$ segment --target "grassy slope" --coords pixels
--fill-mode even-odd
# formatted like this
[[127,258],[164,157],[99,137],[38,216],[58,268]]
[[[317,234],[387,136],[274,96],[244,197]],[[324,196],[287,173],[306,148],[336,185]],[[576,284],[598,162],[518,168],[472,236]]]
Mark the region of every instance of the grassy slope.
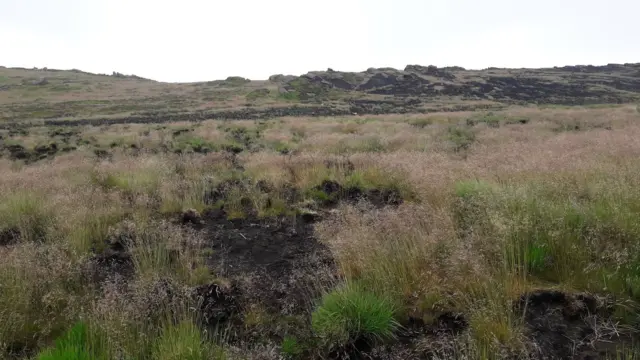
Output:
[[[0,68],[0,119],[11,123],[49,119],[85,119],[111,117],[116,118],[146,115],[164,117],[198,111],[209,111],[290,106],[295,104],[336,108],[343,108],[353,101],[398,102],[396,98],[378,93],[327,88],[315,83],[309,84],[305,78],[299,77],[288,85],[282,80],[249,81],[238,77],[230,77],[224,80],[195,83],[163,83],[135,77],[96,75],[79,71],[37,70]],[[430,75],[420,74],[425,81],[477,91],[484,84],[492,83],[495,89],[479,98],[459,95],[424,95],[413,96],[423,103],[415,109],[436,109],[465,103],[474,106],[498,105],[536,86],[546,86],[520,100],[535,102],[549,95],[554,86],[572,86],[543,102],[564,101],[557,97],[564,91],[580,91],[592,98],[591,102],[616,102],[637,99],[640,86],[637,82],[639,70],[635,65],[617,68],[602,68],[579,71],[564,69],[522,69],[448,70],[456,79],[445,79]],[[326,78],[334,76],[349,80],[355,84],[372,75],[365,73],[337,73],[316,72],[310,73]],[[515,82],[520,82],[521,91],[501,93]],[[47,80],[47,84],[37,84],[43,77]],[[286,93],[279,92],[284,87],[292,91]],[[395,70],[379,70],[397,74]],[[534,81],[533,85],[527,85],[527,81]]]
[[[429,323],[445,312],[462,312],[470,327],[456,339],[455,358],[493,358],[535,351],[521,313],[513,305],[524,292],[538,288],[589,292],[610,298],[615,307],[614,317],[593,323],[597,335],[636,326],[640,284],[638,250],[640,244],[639,195],[640,112],[635,105],[594,108],[559,108],[513,107],[500,112],[327,118],[289,118],[264,121],[207,121],[200,123],[143,124],[63,128],[32,127],[24,134],[3,133],[4,139],[32,151],[38,144],[73,143],[76,148],[63,154],[56,152],[28,165],[7,156],[0,161],[0,238],[6,245],[0,247],[0,357],[24,348],[32,353],[54,346],[53,340],[86,323],[89,340],[57,350],[42,350],[41,359],[98,350],[106,359],[120,352],[137,359],[204,359],[220,356],[219,340],[210,338],[194,326],[187,305],[156,294],[158,282],[182,289],[219,279],[204,268],[203,233],[186,232],[179,226],[162,221],[188,208],[207,209],[202,195],[210,184],[235,179],[250,185],[248,193],[233,193],[225,208],[245,217],[235,197],[248,196],[262,217],[288,213],[288,205],[308,206],[323,197],[314,189],[326,179],[367,188],[396,188],[407,200],[404,205],[362,213],[361,206],[342,204],[337,213],[315,226],[318,238],[330,247],[346,284],[317,300],[320,307],[294,330],[285,326],[283,314],[246,314],[244,326],[281,331],[282,343],[224,345],[228,352],[267,357],[325,355],[334,347],[362,337],[374,341],[393,341],[396,329],[410,317]],[[124,234],[134,240],[131,246],[135,274],[126,286],[115,283],[98,289],[84,277],[90,253],[101,251],[105,241]],[[256,185],[261,179],[281,190],[293,185],[305,196],[299,203],[268,207]],[[137,93],[163,86],[186,90],[190,85],[155,84],[143,80],[96,77],[98,82],[131,84]],[[236,146],[242,151],[232,160],[227,146]],[[108,151],[112,160],[98,158],[94,150]],[[173,307],[175,319],[167,318],[167,306]],[[419,343],[419,348],[431,349],[432,343]],[[46,104],[66,100],[52,96]],[[328,161],[352,166],[327,166]]]

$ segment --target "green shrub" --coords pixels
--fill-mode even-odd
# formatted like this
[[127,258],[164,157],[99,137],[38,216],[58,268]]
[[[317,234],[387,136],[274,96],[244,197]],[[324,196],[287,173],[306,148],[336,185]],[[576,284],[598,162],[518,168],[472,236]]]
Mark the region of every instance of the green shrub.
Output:
[[454,152],[460,152],[468,149],[475,140],[475,134],[472,130],[467,127],[457,126],[452,126],[448,128],[447,139],[453,144]]
[[361,339],[365,339],[370,341],[391,339],[395,337],[395,332],[399,326],[394,317],[397,309],[391,301],[380,297],[355,284],[350,283],[339,287],[323,296],[320,304],[312,314],[312,326],[317,335],[330,346],[340,346]]

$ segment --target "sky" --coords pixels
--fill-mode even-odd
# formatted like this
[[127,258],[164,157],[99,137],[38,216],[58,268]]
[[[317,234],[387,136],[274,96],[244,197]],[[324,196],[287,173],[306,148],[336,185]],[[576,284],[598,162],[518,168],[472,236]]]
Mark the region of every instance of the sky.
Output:
[[168,82],[208,81],[233,76],[241,76],[256,80],[268,78],[272,74],[301,74],[315,70],[362,71],[370,67],[392,67],[401,69],[410,64],[463,67],[473,69],[492,67],[545,67],[584,64],[603,65],[609,63],[640,62],[640,1],[635,0],[348,0],[82,0],[0,0],[0,66],[75,69],[99,73],[120,72]]

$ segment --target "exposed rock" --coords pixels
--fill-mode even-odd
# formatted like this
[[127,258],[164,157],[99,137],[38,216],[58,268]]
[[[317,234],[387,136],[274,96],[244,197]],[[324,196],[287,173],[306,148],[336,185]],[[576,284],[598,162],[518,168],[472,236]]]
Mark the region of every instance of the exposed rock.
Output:
[[296,78],[296,76],[292,75],[274,74],[276,75],[272,75],[267,79],[271,82],[277,83],[286,82],[292,80]]
[[403,71],[410,72],[442,78],[450,81],[455,80],[456,76],[446,70],[442,69],[438,69],[436,66],[430,65],[426,67],[419,65],[408,65]]

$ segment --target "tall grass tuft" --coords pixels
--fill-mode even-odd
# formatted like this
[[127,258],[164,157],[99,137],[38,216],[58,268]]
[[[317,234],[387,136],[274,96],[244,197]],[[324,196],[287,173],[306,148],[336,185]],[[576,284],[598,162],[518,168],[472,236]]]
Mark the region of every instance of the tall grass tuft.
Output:
[[33,350],[46,343],[63,332],[73,321],[82,290],[77,286],[80,282],[78,266],[59,245],[24,243],[9,249],[0,249],[2,260],[0,264],[0,356],[4,352],[10,353]]
[[201,331],[193,321],[189,319],[184,319],[174,323],[167,323],[154,343],[152,352],[151,359],[164,360],[220,360],[225,359],[225,355],[223,351],[203,335]]

